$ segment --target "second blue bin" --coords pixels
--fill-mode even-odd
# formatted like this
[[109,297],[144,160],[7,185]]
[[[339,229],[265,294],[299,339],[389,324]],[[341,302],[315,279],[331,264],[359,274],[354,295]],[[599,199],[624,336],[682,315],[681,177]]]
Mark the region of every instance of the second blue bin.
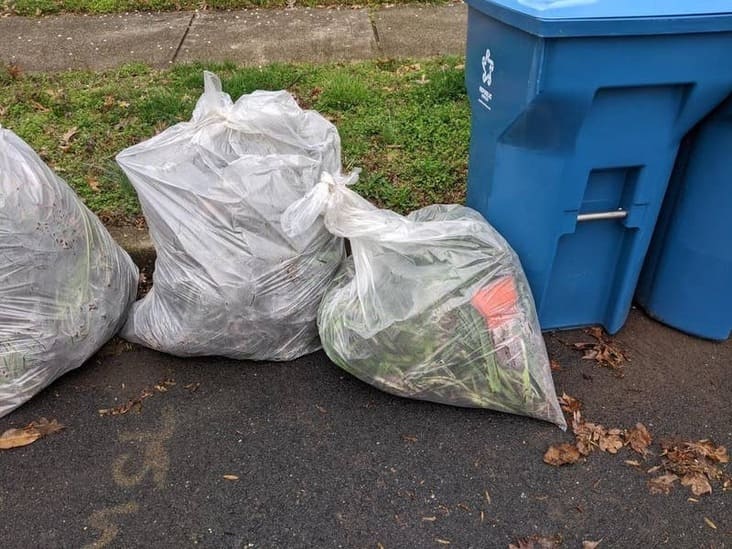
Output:
[[466,82],[472,110],[472,120],[467,203],[479,211],[506,237],[521,259],[533,291],[543,330],[601,324],[612,334],[621,328],[626,317],[682,136],[732,91],[732,17],[729,0],[643,2],[638,0],[469,0]]
[[665,323],[694,335],[716,340],[728,339],[732,330],[732,96],[684,142],[638,286],[637,299],[650,315]]

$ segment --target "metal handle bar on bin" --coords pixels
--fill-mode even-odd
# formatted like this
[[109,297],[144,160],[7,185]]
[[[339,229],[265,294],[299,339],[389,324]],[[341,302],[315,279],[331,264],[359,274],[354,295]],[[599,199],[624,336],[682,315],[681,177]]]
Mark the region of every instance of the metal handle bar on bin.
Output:
[[594,221],[600,220],[617,219],[623,219],[628,216],[628,212],[624,210],[618,209],[620,210],[593,213],[579,214],[577,216],[577,222]]

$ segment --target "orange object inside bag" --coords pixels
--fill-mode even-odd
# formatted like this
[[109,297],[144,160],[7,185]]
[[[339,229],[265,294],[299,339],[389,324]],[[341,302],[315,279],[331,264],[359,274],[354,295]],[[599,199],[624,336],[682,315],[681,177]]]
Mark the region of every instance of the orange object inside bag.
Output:
[[471,300],[471,304],[478,310],[485,319],[490,329],[495,329],[500,327],[516,317],[519,312],[518,303],[518,294],[515,282],[513,278],[509,276],[503,276],[490,283],[489,285],[477,291]]

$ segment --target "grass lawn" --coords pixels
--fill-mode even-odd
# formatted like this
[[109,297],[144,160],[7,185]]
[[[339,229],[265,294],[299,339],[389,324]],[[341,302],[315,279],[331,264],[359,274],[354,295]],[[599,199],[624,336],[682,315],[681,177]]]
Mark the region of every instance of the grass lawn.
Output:
[[88,13],[92,14],[113,13],[132,11],[162,11],[208,9],[276,8],[291,6],[333,6],[346,5],[373,6],[387,4],[399,4],[410,3],[433,4],[445,3],[446,0],[0,0],[0,14],[5,13],[20,15],[42,15],[66,12]]
[[357,188],[363,195],[382,206],[405,212],[427,204],[460,202],[464,199],[469,131],[469,109],[463,81],[462,58],[446,57],[423,62],[381,61],[333,65],[273,65],[262,68],[239,68],[232,64],[182,65],[162,72],[137,63],[113,71],[26,75],[0,68],[0,124],[16,132],[32,146],[52,168],[74,188],[90,208],[109,222],[128,222],[140,214],[136,194],[113,159],[118,152],[157,133],[176,122],[188,120],[202,89],[202,71],[206,68],[220,74],[225,90],[235,98],[257,89],[287,89],[296,96],[302,106],[318,110],[334,122],[341,134],[345,168],[363,167],[362,177]]

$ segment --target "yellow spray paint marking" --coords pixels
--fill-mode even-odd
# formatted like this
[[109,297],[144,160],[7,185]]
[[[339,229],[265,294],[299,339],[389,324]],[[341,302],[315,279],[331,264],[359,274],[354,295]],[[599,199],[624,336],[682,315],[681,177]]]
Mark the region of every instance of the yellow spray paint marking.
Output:
[[164,487],[164,483],[170,466],[170,458],[164,444],[172,437],[175,427],[175,419],[173,409],[167,406],[163,411],[160,429],[150,432],[129,432],[120,434],[119,438],[120,442],[136,442],[144,445],[143,449],[142,466],[136,472],[129,472],[128,465],[132,459],[132,455],[128,453],[119,456],[112,465],[112,475],[116,484],[123,487],[132,487],[138,485],[151,472],[156,488],[160,489]]
[[[163,488],[170,464],[170,459],[164,444],[172,437],[175,427],[175,419],[173,407],[166,407],[162,413],[160,428],[152,432],[132,432],[122,433],[119,437],[120,442],[136,442],[143,445],[142,467],[136,472],[129,474],[127,465],[132,458],[132,454],[126,453],[118,457],[112,466],[112,472],[113,478],[117,485],[124,487],[130,487],[138,485],[150,473],[157,488]],[[119,533],[119,528],[115,517],[137,513],[139,509],[139,504],[135,502],[130,502],[93,512],[88,521],[90,526],[101,533],[100,537],[92,543],[84,546],[83,549],[99,549],[105,547],[116,538]]]
[[85,545],[82,549],[99,549],[106,546],[115,539],[119,531],[119,527],[113,519],[117,516],[136,513],[139,509],[138,503],[134,502],[130,502],[94,512],[89,519],[90,526],[101,533],[100,537],[95,541],[90,544]]

